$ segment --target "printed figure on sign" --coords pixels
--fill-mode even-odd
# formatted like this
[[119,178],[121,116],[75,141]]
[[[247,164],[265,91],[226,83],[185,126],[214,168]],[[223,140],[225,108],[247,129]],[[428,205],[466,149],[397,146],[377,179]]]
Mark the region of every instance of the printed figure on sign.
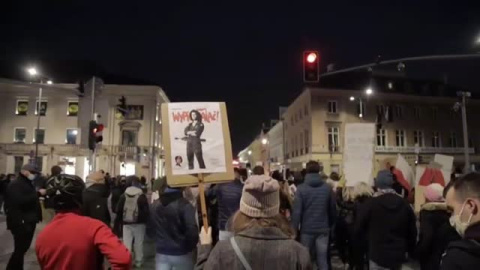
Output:
[[190,118],[190,122],[185,129],[184,134],[186,136],[187,144],[187,152],[188,166],[189,170],[194,170],[194,156],[195,156],[199,165],[200,169],[205,169],[205,163],[203,157],[202,144],[205,140],[201,140],[201,136],[204,130],[204,125],[202,121],[202,116],[199,111],[195,110],[191,110],[189,114]]

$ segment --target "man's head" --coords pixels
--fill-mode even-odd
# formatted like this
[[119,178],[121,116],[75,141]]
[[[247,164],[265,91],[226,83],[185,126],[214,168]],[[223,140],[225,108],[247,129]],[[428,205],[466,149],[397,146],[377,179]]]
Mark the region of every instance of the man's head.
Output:
[[60,212],[76,211],[81,208],[82,202],[82,195],[85,188],[85,183],[80,177],[73,175],[60,174],[56,177],[53,177],[48,180],[46,186],[46,192],[48,197],[53,199],[53,204],[55,211]]
[[140,178],[134,175],[130,175],[132,176],[128,176],[126,180],[127,184],[127,186],[141,187],[141,183]]
[[34,165],[29,164],[25,164],[22,168],[20,172],[21,174],[27,178],[32,181],[36,178],[39,173],[40,175],[40,173]]
[[51,170],[51,174],[52,176],[56,176],[62,173],[62,168],[59,166],[56,165],[52,167]]
[[447,207],[452,211],[452,218],[451,222],[458,232],[462,235],[469,226],[480,221],[480,173],[469,173],[458,179],[455,182],[448,190],[446,196]]
[[388,170],[383,170],[379,171],[375,180],[375,187],[379,189],[389,189],[393,187],[394,182],[392,173]]
[[319,174],[322,169],[320,163],[316,161],[309,161],[306,165],[306,173],[309,174]]
[[265,173],[264,168],[261,166],[255,166],[253,169],[253,175],[264,175]]

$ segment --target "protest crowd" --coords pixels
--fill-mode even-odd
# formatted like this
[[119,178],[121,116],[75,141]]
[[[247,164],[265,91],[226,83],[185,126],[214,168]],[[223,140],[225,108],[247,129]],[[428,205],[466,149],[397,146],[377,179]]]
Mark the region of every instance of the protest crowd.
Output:
[[413,208],[414,190],[403,187],[389,167],[382,168],[372,180],[373,185],[361,182],[351,186],[346,185],[342,176],[334,173],[327,177],[320,162],[310,161],[302,172],[268,172],[258,165],[251,170],[236,168],[231,182],[207,186],[205,192],[209,226],[204,226],[198,187],[170,187],[167,177],[149,180],[134,175],[113,177],[102,171],[93,172],[84,180],[77,176],[64,174],[59,166],[54,166],[49,176],[43,177],[33,165],[25,164],[18,175],[1,175],[0,210],[6,214],[8,228],[13,236],[16,246],[6,269],[23,269],[24,257],[32,242],[37,224],[42,221],[48,223],[39,234],[34,244],[39,265],[46,270],[107,269],[126,269],[141,268],[144,262],[144,241],[147,237],[155,242],[155,270],[223,269],[332,269],[332,257],[339,257],[345,269],[416,269],[427,270],[480,269],[480,174],[474,172],[452,178],[445,187],[437,183],[429,183],[423,190],[424,202],[418,212]]

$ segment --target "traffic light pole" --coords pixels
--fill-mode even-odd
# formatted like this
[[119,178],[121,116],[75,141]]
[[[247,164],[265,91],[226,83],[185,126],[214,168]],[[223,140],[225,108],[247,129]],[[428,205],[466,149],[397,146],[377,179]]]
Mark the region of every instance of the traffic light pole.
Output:
[[[95,77],[92,78],[92,82],[91,101],[91,118],[94,122],[95,121],[97,120],[95,116]],[[96,170],[96,146],[92,151],[90,159],[91,167],[91,172],[97,171]]]

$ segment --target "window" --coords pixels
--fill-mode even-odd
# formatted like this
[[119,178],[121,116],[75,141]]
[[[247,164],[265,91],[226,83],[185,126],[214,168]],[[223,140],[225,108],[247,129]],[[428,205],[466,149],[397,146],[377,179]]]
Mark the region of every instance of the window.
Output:
[[79,102],[77,101],[69,101],[68,104],[67,112],[67,116],[76,116],[78,115],[79,107]]
[[33,142],[36,143],[40,144],[44,144],[45,136],[45,129],[35,129],[35,136]]
[[286,155],[287,160],[289,157],[289,150],[288,145],[289,147],[288,140],[285,140],[285,150],[284,148]]
[[26,100],[18,100],[17,102],[16,111],[16,115],[25,116],[27,115],[28,111],[28,101]]
[[77,140],[78,130],[76,129],[67,129],[66,138],[66,143],[69,144],[77,144]]
[[337,127],[329,127],[328,130],[328,136],[329,152],[335,152],[339,150],[338,148],[339,144],[339,128]]
[[458,147],[457,142],[457,138],[455,130],[454,132],[453,130],[450,134],[449,142],[449,146],[454,148]]
[[437,120],[438,110],[438,108],[436,107],[432,107],[432,118],[433,120]]
[[415,130],[414,133],[414,144],[417,145],[417,143],[419,147],[423,147],[424,145],[424,135],[423,131]]
[[397,105],[396,107],[395,105],[395,116],[397,119],[401,119],[403,116],[403,107],[401,105]]
[[291,126],[294,126],[294,118],[292,114],[291,119]]
[[125,146],[137,146],[137,131],[135,130],[122,130],[122,145]]
[[305,130],[304,134],[305,140],[304,138],[305,148],[305,152],[306,154],[309,153],[309,133],[308,135],[309,131],[307,130]]
[[432,147],[441,147],[441,143],[440,132],[436,131],[434,131],[432,135]]
[[294,138],[295,151],[293,152],[295,152],[295,156],[298,156],[299,151],[298,150],[299,146],[298,148],[298,140],[296,136]]
[[384,129],[377,129],[377,146],[386,146],[386,130]]
[[294,138],[292,138],[291,141],[291,148],[290,146],[291,150],[291,154],[292,158],[295,156],[294,153],[296,145],[295,144]]
[[328,113],[332,114],[336,114],[338,113],[337,110],[337,101],[328,101]]
[[299,141],[300,155],[303,155],[304,148],[303,147],[304,145],[303,140],[304,138],[302,132],[300,132],[299,137]]
[[299,119],[301,120],[303,117],[303,113],[301,109],[299,112]]
[[15,128],[14,135],[14,143],[25,143],[26,135],[26,128]]
[[415,119],[420,119],[420,108],[418,107],[414,107],[414,111],[413,109]]
[[41,116],[45,116],[47,111],[47,101],[43,101],[39,102],[38,100],[36,102],[35,115],[38,115],[39,109],[39,104],[40,102],[40,114]]
[[309,112],[308,105],[305,105],[304,112],[305,116],[308,116]]
[[383,105],[378,105],[376,106],[377,110],[377,114],[381,115],[383,117],[385,114],[385,106]]
[[23,167],[24,163],[24,157],[22,156],[15,156],[14,159],[14,173],[17,174],[20,172],[22,167]]
[[396,146],[401,147],[405,147],[406,145],[406,140],[405,131],[403,130],[396,130]]

